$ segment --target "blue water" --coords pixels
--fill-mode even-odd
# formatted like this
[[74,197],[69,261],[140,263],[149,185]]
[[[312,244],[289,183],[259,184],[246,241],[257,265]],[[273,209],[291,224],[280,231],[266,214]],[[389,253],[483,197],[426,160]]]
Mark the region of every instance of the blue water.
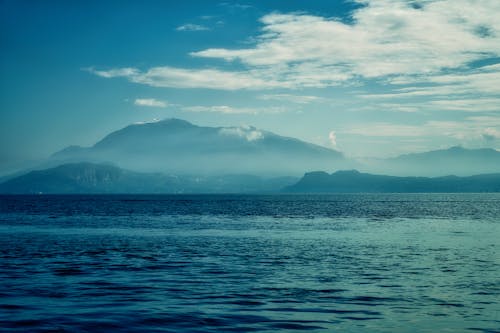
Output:
[[374,195],[314,195],[240,196],[236,195],[128,196],[0,196],[0,330],[11,332],[301,332],[500,332],[500,194],[402,194]]

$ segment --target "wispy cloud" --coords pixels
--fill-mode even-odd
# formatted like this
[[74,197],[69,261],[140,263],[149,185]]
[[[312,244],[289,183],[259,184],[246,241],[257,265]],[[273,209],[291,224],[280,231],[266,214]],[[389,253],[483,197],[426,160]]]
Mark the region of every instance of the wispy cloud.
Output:
[[224,105],[217,105],[215,106],[189,106],[183,107],[183,111],[194,112],[212,112],[230,114],[251,114],[272,113],[278,113],[285,112],[285,109],[281,107],[254,108],[235,107]]
[[[498,64],[465,71],[457,74],[441,74],[414,76],[391,78],[388,82],[395,87],[400,86],[394,89],[393,93],[375,94],[368,94],[360,96],[365,98],[380,99],[389,98],[387,99],[402,98],[451,96],[455,97],[459,95],[474,94],[479,93],[483,95],[500,95],[500,64]],[[404,85],[409,85],[411,86],[400,87]]]
[[335,131],[330,131],[328,137],[330,145],[335,148],[337,147],[337,136]]
[[486,128],[483,133],[482,135],[485,140],[489,141],[493,141],[499,139],[500,139],[500,131],[494,128]]
[[434,109],[443,110],[453,110],[469,112],[500,112],[500,98],[480,98],[468,99],[437,100],[431,101],[429,103],[431,107],[434,107]]
[[[405,96],[395,96],[398,94],[391,94],[392,97],[387,96],[387,94],[380,95],[370,95],[371,101],[369,105],[360,108],[360,110],[373,111],[409,112],[422,112],[451,111],[465,112],[486,113],[500,113],[500,98],[494,96],[490,97],[478,96],[474,98],[464,98],[460,96],[455,96],[451,94],[448,96],[437,96],[432,98],[420,99],[413,99],[410,101],[403,100],[410,97]],[[386,102],[389,98],[392,102],[390,103]]]
[[207,31],[211,29],[203,25],[193,24],[189,23],[177,27],[176,30],[179,31]]
[[484,116],[478,117],[468,117],[461,121],[437,121],[435,120],[427,121],[421,124],[413,125],[383,122],[367,123],[345,128],[341,132],[344,134],[348,134],[366,137],[399,138],[417,138],[426,139],[440,137],[446,137],[462,141],[468,141],[482,139],[489,140],[493,140],[500,137],[500,119],[496,117]]
[[[497,16],[500,11],[500,2],[496,0],[483,0],[479,3],[474,0],[432,0],[421,2],[419,6],[405,0],[358,0],[364,5],[351,13],[351,23],[344,23],[338,18],[330,18],[299,13],[286,14],[274,13],[261,17],[262,33],[252,39],[256,42],[248,48],[212,48],[191,52],[192,57],[218,59],[240,64],[238,72],[215,68],[209,69],[187,69],[164,66],[143,70],[128,68],[93,72],[104,77],[125,77],[133,82],[161,87],[221,89],[225,90],[286,88],[290,89],[317,88],[340,85],[349,85],[362,79],[393,80],[390,85],[405,84],[417,78],[435,87],[418,87],[397,93],[418,96],[445,94],[450,91],[465,93],[498,93],[500,69],[492,68],[465,75],[449,74],[450,70],[466,68],[473,61],[500,56],[500,21]],[[199,30],[195,24],[180,30]]]
[[232,9],[242,10],[246,10],[251,8],[254,6],[247,4],[238,3],[232,2],[222,2],[218,5],[221,6],[226,7]]
[[106,78],[125,77],[133,77],[133,76],[138,74],[139,71],[137,69],[128,67],[126,68],[121,68],[106,70],[97,70],[93,67],[88,67],[90,68],[84,68],[81,70],[87,71],[98,76]]
[[264,94],[257,97],[262,100],[274,100],[283,101],[301,104],[306,104],[316,102],[323,101],[326,99],[321,97],[316,96],[304,95],[282,94]]
[[259,89],[279,87],[281,83],[270,80],[266,80],[251,72],[239,72],[223,71],[215,69],[184,69],[165,66],[163,67],[154,67],[146,71],[142,71],[134,68],[103,70],[98,70],[90,69],[91,72],[99,76],[107,78],[122,77],[126,78],[132,82],[157,87],[182,88],[202,88],[226,90],[253,89],[261,88]]
[[475,125],[479,125],[482,127],[496,127],[500,129],[500,117],[496,116],[492,116],[488,115],[489,116],[470,116],[466,118],[466,122],[467,121]]
[[160,122],[161,120],[157,118],[153,118],[152,120],[140,121],[134,123],[135,125],[139,125],[155,123]]
[[159,100],[152,98],[148,98],[144,99],[135,99],[134,104],[138,106],[155,107],[161,108],[165,108],[167,105],[168,104],[164,101]]
[[[340,73],[351,77],[355,75],[370,78],[402,74],[423,74],[439,72],[443,69],[461,67],[472,61],[500,53],[499,33],[500,24],[496,17],[500,9],[500,3],[496,1],[482,1],[480,6],[476,1],[466,0],[442,1],[429,1],[417,8],[407,1],[387,0],[361,1],[366,5],[353,13],[353,24],[343,23],[336,19],[302,14],[271,14],[264,16],[261,20],[264,25],[262,34],[254,47],[245,49],[230,49],[214,48],[190,53],[196,57],[220,58],[230,61],[237,60],[250,66],[275,66],[286,64],[284,71],[292,69],[298,64],[306,63],[317,70],[326,69],[337,78]],[[491,32],[486,36],[478,32],[479,26]],[[428,33],[434,31],[440,33]]]
[[265,134],[261,131],[256,129],[256,128],[248,126],[242,126],[238,127],[234,127],[220,128],[219,133],[223,135],[237,136],[245,139],[250,142],[260,140],[264,138]]

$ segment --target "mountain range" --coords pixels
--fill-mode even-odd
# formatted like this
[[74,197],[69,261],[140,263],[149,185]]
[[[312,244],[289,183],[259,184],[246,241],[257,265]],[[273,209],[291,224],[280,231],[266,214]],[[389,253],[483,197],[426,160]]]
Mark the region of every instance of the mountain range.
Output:
[[87,193],[91,194],[102,193],[132,193],[137,194],[144,193],[148,194],[163,193],[235,193],[274,192],[288,185],[295,183],[299,179],[291,177],[266,178],[250,175],[198,176],[179,176],[156,173],[141,173],[127,170],[111,165],[83,162],[66,164],[52,168],[28,172],[28,173],[8,180],[0,185],[0,193],[15,194],[78,194]]
[[157,173],[141,173],[125,170],[112,165],[84,163],[66,164],[53,168],[30,172],[24,175],[11,179],[0,185],[0,193],[9,194],[102,194],[119,193],[142,194],[199,193],[373,193],[441,193],[466,192],[500,192],[500,173],[463,177],[452,176],[440,177],[402,177],[366,174],[355,170],[345,171],[338,171],[332,174],[324,172],[308,172],[300,179],[290,177],[268,178],[246,175],[209,176],[202,177],[186,176],[173,176]]
[[52,163],[59,164],[77,162],[112,163],[126,169],[144,172],[159,172],[178,175],[208,175],[247,174],[271,176],[291,175],[300,176],[306,170],[331,169],[344,168],[350,163],[340,152],[292,138],[280,136],[270,132],[257,129],[253,127],[205,127],[194,125],[181,119],[168,119],[157,122],[130,125],[108,135],[91,147],[70,146],[54,154],[50,159]]
[[444,176],[448,175],[467,176],[479,174],[492,173],[500,172],[500,153],[496,150],[488,148],[478,149],[466,149],[462,147],[457,146],[446,149],[436,150],[427,152],[407,154],[392,158],[381,160],[372,160],[362,169],[368,172],[405,176]]
[[[206,193],[262,192],[278,191],[285,187],[290,191],[339,191],[344,192],[365,191],[427,191],[495,191],[496,173],[500,173],[500,152],[493,149],[467,149],[460,147],[403,155],[388,159],[357,161],[345,157],[341,152],[252,127],[203,127],[178,119],[167,119],[159,122],[134,124],[111,133],[90,147],[70,146],[56,153],[35,168],[27,169],[0,179],[0,192],[9,193]],[[347,169],[358,169],[365,173],[343,172],[330,175],[325,173]],[[452,177],[450,175],[465,177],[486,173],[481,177],[464,178]],[[493,188],[486,184],[491,179]],[[322,170],[326,172],[309,172],[313,170]],[[483,185],[473,186],[474,181]]]
[[214,127],[198,126],[183,120],[173,118],[157,122],[134,124],[111,133],[90,147],[70,146],[52,155],[45,166],[54,166],[66,163],[88,162],[97,163],[111,163],[123,168],[140,172],[158,172],[179,175],[208,175],[249,174],[264,176],[300,176],[309,171],[316,170],[331,171],[356,168],[365,172],[404,176],[437,176],[454,175],[465,176],[477,174],[500,172],[500,152],[493,149],[468,149],[456,147],[420,153],[408,154],[386,159],[370,159],[362,162],[348,158],[338,151],[292,138],[282,136],[250,126],[232,127]]
[[443,193],[466,192],[500,192],[500,173],[492,174],[487,174],[464,177],[451,176],[439,177],[404,177],[377,175],[362,173],[356,170],[350,170],[348,171],[340,171],[330,174],[323,172],[313,172],[307,173],[295,184],[285,188],[283,192],[300,193]]

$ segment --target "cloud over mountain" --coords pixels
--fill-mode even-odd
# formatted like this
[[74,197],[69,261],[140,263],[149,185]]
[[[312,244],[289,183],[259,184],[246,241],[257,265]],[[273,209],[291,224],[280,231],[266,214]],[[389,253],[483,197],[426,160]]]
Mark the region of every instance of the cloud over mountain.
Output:
[[81,162],[110,162],[124,168],[136,171],[161,172],[176,174],[206,175],[235,174],[281,175],[299,175],[309,169],[337,169],[345,166],[349,163],[340,152],[292,138],[281,136],[249,126],[233,127],[207,127],[197,126],[179,119],[165,119],[167,120],[131,125],[111,133],[91,147],[85,148],[75,146],[69,147],[53,155],[52,160],[54,164]]

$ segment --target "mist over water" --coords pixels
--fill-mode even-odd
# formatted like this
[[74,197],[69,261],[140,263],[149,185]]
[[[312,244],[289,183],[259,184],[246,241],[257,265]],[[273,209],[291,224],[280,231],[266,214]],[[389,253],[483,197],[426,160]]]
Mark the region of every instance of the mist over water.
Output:
[[356,195],[297,195],[67,196],[0,196],[0,328],[14,332],[34,331],[109,332],[141,331],[156,332],[301,332],[497,332],[500,325],[500,252],[498,246],[500,231],[500,194],[360,194]]

